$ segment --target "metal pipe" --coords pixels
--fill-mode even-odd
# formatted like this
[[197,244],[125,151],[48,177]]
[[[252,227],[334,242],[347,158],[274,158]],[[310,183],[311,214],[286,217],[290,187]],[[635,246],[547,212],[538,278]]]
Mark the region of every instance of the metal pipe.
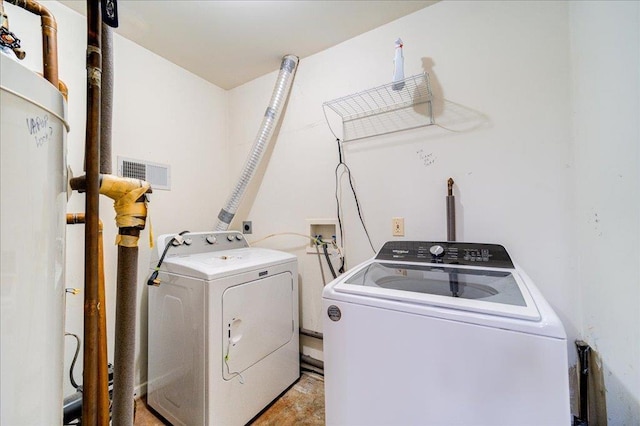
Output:
[[99,344],[98,339],[99,321],[98,312],[100,308],[99,299],[99,269],[98,260],[99,250],[98,246],[99,232],[99,184],[100,125],[101,69],[101,14],[99,2],[94,0],[87,0],[87,105],[86,128],[85,161],[86,186],[85,215],[85,282],[84,323],[84,360],[83,383],[83,424],[90,425],[98,424],[98,352]]
[[447,241],[456,241],[456,233],[455,210],[455,198],[453,194],[453,188],[454,180],[450,177],[447,182],[448,187],[448,191],[446,199],[446,203],[447,225]]
[[575,342],[578,354],[579,362],[579,396],[580,404],[579,408],[580,414],[579,418],[574,418],[574,426],[588,426],[589,422],[588,390],[589,372],[589,359],[591,348],[586,342],[579,340]]
[[82,410],[82,393],[81,388],[73,394],[69,396],[64,398],[63,403],[63,424],[66,425],[71,424],[71,422],[77,419],[81,418]]
[[324,370],[324,365],[323,361],[319,360],[316,359],[304,354],[300,354],[300,358],[301,362],[305,363],[312,366],[322,370]]
[[103,227],[99,219],[98,250],[98,261],[99,276],[98,299],[100,308],[98,312],[98,410],[98,424],[103,425],[108,425],[110,420],[109,376],[108,372],[107,335],[106,312],[106,294],[105,283],[104,260]]
[[[108,362],[107,347],[106,303],[103,240],[103,223],[99,219],[98,249],[99,247],[98,262],[99,277],[98,298],[98,303],[100,307],[98,314],[98,395],[97,399],[98,419],[98,424],[104,425],[109,423],[110,410]],[[67,213],[66,218],[66,224],[85,224],[85,213]]]
[[323,340],[323,335],[322,333],[307,329],[303,328],[300,328],[299,331],[301,335],[306,335],[304,336],[312,337],[318,339]]
[[33,0],[7,0],[7,2],[22,8],[32,13],[40,16],[42,29],[43,63],[43,76],[57,88],[59,88],[58,67],[57,40],[57,24],[54,17],[48,9]]
[[[83,404],[82,391],[81,385],[77,390],[77,392],[64,398],[63,403],[63,425],[75,424],[82,425],[82,408]],[[110,388],[113,384],[113,372],[112,367],[110,364],[107,369],[108,373],[108,385]],[[71,423],[76,420],[80,422]]]

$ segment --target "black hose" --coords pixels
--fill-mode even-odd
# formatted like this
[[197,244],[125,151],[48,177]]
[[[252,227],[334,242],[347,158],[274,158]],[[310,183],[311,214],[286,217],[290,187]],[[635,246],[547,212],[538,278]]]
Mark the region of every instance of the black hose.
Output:
[[[156,286],[160,284],[159,280],[157,279],[159,272],[159,270],[169,249],[174,241],[177,241],[176,237],[172,237],[167,243],[165,247],[157,265],[155,269],[149,278],[147,282],[147,286]],[[179,233],[178,236],[191,232],[186,230]]]
[[337,277],[336,273],[333,266],[329,256],[327,245],[326,243],[323,243],[322,246],[324,254],[330,270],[334,279],[338,278]]
[[77,390],[81,387],[75,382],[74,378],[73,373],[80,349],[80,341],[79,337],[75,334],[71,333],[65,333],[65,336],[71,336],[75,338],[77,343],[75,353],[72,361],[70,367],[69,375],[72,386]]
[[588,426],[589,422],[588,407],[588,390],[589,368],[589,361],[590,347],[586,342],[579,340],[575,342],[579,360],[579,381],[580,417],[574,417],[574,426]]

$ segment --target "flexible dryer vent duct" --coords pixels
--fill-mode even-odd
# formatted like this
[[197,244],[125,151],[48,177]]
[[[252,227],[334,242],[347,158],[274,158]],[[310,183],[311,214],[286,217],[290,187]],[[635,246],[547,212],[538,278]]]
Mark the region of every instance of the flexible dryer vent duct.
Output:
[[274,128],[278,122],[283,106],[289,94],[291,85],[298,63],[298,57],[292,55],[288,55],[283,58],[275,87],[271,99],[270,103],[266,110],[262,123],[253,145],[252,150],[245,164],[241,175],[225,206],[220,212],[218,216],[218,222],[215,229],[217,231],[223,231],[227,230],[238,208],[240,202],[249,183],[252,178],[268,144],[272,137]]

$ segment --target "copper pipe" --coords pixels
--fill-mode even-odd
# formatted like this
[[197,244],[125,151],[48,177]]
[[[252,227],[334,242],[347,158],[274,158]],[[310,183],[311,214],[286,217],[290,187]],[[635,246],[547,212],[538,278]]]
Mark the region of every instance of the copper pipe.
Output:
[[42,29],[43,61],[43,76],[59,90],[58,63],[57,40],[57,25],[54,17],[48,9],[33,0],[7,0],[7,2],[22,8],[32,13],[40,16]]
[[83,213],[67,213],[66,218],[66,223],[69,224],[84,224],[85,222],[85,214]]
[[[82,193],[86,192],[86,176],[80,176],[69,179],[69,182],[71,189]],[[153,188],[148,188],[145,193],[149,194],[153,193]],[[100,174],[99,177],[100,184],[104,176],[104,175]],[[121,179],[127,179],[126,177]]]
[[66,84],[61,80],[59,80],[58,89],[66,100],[68,101],[68,88]]
[[[103,223],[99,219],[99,227],[98,242],[99,252],[98,261],[99,277],[98,300],[99,305],[98,316],[98,341],[99,339],[98,351],[98,424],[105,425],[109,423],[110,410],[109,405],[109,379],[108,374],[107,335],[106,312],[106,298],[104,264],[103,239]],[[67,213],[66,218],[67,224],[85,224],[85,213]]]
[[110,420],[110,409],[109,388],[107,344],[106,305],[105,273],[104,270],[104,257],[103,230],[102,223],[99,219],[98,252],[98,260],[99,277],[98,298],[99,303],[98,320],[98,417],[98,425],[108,425]]
[[101,71],[101,14],[99,0],[87,0],[87,28],[88,32],[87,47],[87,104],[85,154],[86,189],[85,212],[85,292],[84,315],[84,361],[83,384],[83,424],[92,426],[98,424],[98,352],[99,344],[98,340],[99,280],[98,249],[99,229],[99,178]]

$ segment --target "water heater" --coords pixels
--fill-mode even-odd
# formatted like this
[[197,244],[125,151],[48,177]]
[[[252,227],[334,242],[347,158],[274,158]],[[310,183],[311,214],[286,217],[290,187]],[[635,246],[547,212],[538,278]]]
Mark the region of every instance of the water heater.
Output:
[[67,188],[66,165],[66,102],[55,86],[6,55],[0,53],[0,131],[1,255],[0,310],[1,320],[0,425],[47,425],[62,424],[64,333],[64,266]]

